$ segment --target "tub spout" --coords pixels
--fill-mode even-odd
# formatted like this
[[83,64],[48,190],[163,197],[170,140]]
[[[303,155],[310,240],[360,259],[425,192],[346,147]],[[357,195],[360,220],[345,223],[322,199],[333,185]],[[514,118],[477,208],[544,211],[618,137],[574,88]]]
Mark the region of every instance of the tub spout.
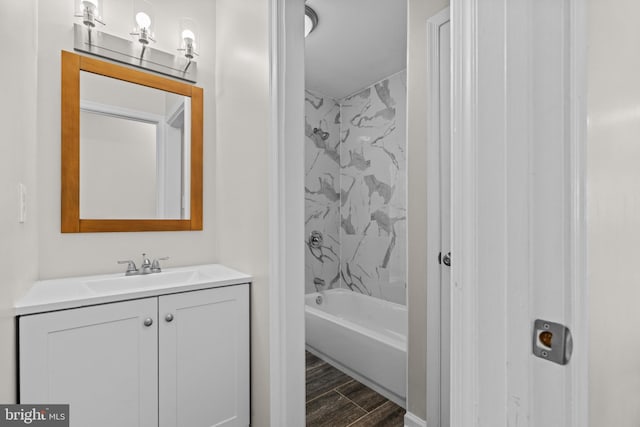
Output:
[[319,292],[325,289],[326,287],[326,283],[324,279],[316,277],[313,281],[314,284],[317,292]]

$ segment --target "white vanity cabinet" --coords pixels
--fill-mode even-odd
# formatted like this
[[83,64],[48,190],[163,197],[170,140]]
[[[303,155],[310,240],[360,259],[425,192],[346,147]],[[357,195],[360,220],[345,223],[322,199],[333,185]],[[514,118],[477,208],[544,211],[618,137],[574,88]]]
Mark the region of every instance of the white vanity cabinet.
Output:
[[150,427],[158,425],[157,407],[158,371],[158,329],[155,321],[148,327],[144,325],[145,319],[157,319],[157,298],[150,298],[19,317],[19,382],[21,403],[70,403],[71,426],[131,426]]
[[249,294],[248,285],[234,286],[170,295],[159,298],[159,427],[206,426],[249,426],[249,380]]
[[20,316],[18,320],[19,330],[19,374],[20,402],[25,403],[69,403],[71,427],[114,427],[158,427],[248,426],[250,414],[249,377],[249,285],[245,283],[82,307]]

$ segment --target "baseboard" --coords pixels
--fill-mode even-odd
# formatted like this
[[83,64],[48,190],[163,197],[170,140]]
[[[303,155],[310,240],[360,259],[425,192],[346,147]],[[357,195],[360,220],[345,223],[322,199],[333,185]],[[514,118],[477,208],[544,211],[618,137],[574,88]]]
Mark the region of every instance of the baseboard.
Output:
[[404,426],[407,427],[426,427],[427,425],[426,421],[407,411],[404,417]]

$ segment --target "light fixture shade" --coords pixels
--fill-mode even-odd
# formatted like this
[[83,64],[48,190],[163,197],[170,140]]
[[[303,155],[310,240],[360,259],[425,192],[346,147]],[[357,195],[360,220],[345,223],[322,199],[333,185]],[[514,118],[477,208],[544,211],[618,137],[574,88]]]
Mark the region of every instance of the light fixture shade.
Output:
[[79,3],[81,8],[89,7],[93,6],[92,7],[98,8],[100,6],[100,2],[97,0],[80,0],[80,2]]
[[183,52],[184,56],[190,60],[199,55],[199,42],[198,38],[199,36],[196,21],[190,18],[181,18],[179,22],[180,24],[178,50]]
[[133,13],[134,29],[132,33],[141,44],[147,44],[151,41],[155,41],[155,37],[153,29],[155,24],[154,19],[155,17],[152,3],[147,0],[134,0],[134,8]]
[[315,11],[310,7],[305,5],[305,9],[304,34],[305,38],[317,27],[318,23],[318,17]]
[[103,24],[103,0],[75,0],[75,16],[81,18],[84,25],[90,28],[94,28],[97,22]]
[[138,28],[145,28],[150,29],[151,25],[151,19],[149,15],[148,15],[144,12],[138,12],[135,17],[135,18]]

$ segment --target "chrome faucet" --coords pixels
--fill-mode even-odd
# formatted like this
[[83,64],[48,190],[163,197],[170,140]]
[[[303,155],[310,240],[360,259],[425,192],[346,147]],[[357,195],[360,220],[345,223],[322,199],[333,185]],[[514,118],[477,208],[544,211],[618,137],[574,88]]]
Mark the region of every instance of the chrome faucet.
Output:
[[135,262],[131,260],[116,261],[120,264],[127,264],[127,269],[125,273],[126,276],[135,275],[144,275],[154,273],[160,273],[162,270],[160,265],[160,261],[167,260],[170,258],[168,257],[163,257],[154,259],[153,262],[148,258],[146,253],[142,253],[142,261],[140,269],[137,268]]
[[148,274],[152,273],[152,265],[151,261],[146,255],[146,253],[142,253],[142,261],[139,274]]

